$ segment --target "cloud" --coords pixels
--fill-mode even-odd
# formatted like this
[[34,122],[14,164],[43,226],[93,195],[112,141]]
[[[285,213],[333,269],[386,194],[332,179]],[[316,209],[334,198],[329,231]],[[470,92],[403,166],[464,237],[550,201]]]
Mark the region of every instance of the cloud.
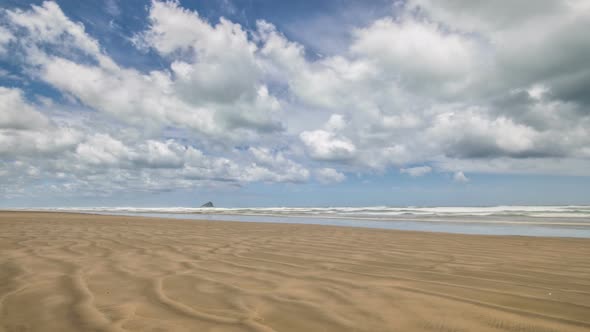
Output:
[[305,58],[305,51],[303,46],[295,42],[289,40],[272,24],[263,20],[257,20],[256,25],[256,30],[254,33],[254,41],[261,43],[258,53],[264,67],[268,74],[278,76],[284,80],[288,80],[290,76],[300,70],[306,69],[307,64]]
[[18,9],[14,10],[7,10],[6,13],[9,22],[23,29],[28,32],[26,36],[20,36],[19,42],[24,43],[30,54],[30,61],[36,62],[37,56],[43,57],[42,51],[38,48],[43,44],[58,44],[62,47],[59,51],[63,53],[80,51],[87,55],[92,56],[106,66],[113,66],[112,62],[106,56],[102,55],[99,44],[96,40],[88,36],[83,25],[72,21],[65,15],[57,3],[50,1],[44,1],[41,6],[36,5],[32,5],[30,10],[26,11]]
[[137,44],[152,48],[164,57],[171,59],[171,71],[173,75],[171,86],[177,94],[178,98],[191,105],[203,107],[209,113],[215,112],[215,123],[231,128],[246,128],[263,132],[281,130],[282,126],[277,116],[280,109],[280,102],[268,92],[268,87],[261,81],[262,69],[257,59],[257,46],[249,39],[246,31],[239,25],[222,18],[218,24],[212,25],[200,17],[198,13],[181,8],[178,3],[153,1],[150,10],[149,19],[150,27],[135,38]]
[[322,168],[317,170],[316,169],[315,176],[316,178],[320,183],[325,184],[331,184],[343,182],[345,179],[346,181],[346,176],[342,173],[332,168]]
[[9,160],[19,156],[49,156],[52,154],[72,149],[80,139],[80,134],[77,130],[70,128],[59,128],[54,124],[44,115],[36,110],[34,106],[25,101],[22,91],[16,88],[8,88],[0,87],[0,156],[5,156]]
[[469,182],[470,180],[467,176],[466,177],[462,171],[458,171],[453,174],[453,179],[455,182],[464,183]]
[[49,120],[44,115],[37,111],[32,106],[25,102],[23,95],[21,90],[14,88],[8,88],[0,87],[0,129],[14,129],[19,130],[41,128],[47,127],[49,124]]
[[6,52],[7,48],[7,44],[13,40],[14,39],[14,35],[7,29],[1,26],[0,27],[0,54],[2,54]]
[[311,157],[319,160],[334,161],[338,161],[350,159],[354,156],[356,149],[353,143],[345,137],[338,137],[333,133],[323,130],[316,130],[314,131],[305,131],[300,134],[300,138],[308,149]]
[[27,156],[31,156],[45,158],[53,158],[55,154],[62,153],[73,149],[80,140],[80,133],[74,129],[64,128],[48,128],[50,129],[37,131],[25,130],[14,130],[0,129],[0,155],[6,157],[10,158]]
[[449,87],[457,84],[456,80],[462,80],[472,71],[476,69],[480,58],[478,46],[474,41],[462,35],[443,30],[438,24],[423,20],[418,20],[408,15],[398,20],[391,18],[379,19],[366,28],[358,29],[354,31],[355,38],[351,46],[352,53],[372,62],[386,74],[393,75],[390,79],[398,78],[402,84],[414,89],[434,88],[441,89],[440,84],[450,83],[450,79],[454,81]]
[[[478,84],[486,85],[494,91],[532,85],[536,83],[545,83],[550,90],[561,91],[561,86],[569,84],[570,88],[556,93],[556,97],[563,93],[563,100],[580,101],[584,94],[572,93],[578,85],[572,82],[581,83],[589,74],[585,67],[590,51],[590,47],[583,32],[590,28],[590,17],[588,3],[582,0],[567,1],[545,0],[538,2],[523,2],[516,5],[507,6],[501,1],[491,4],[481,1],[461,1],[439,2],[428,0],[410,1],[409,7],[413,8],[417,7],[431,19],[449,28],[469,34],[474,34],[488,41],[488,46],[494,51],[490,67]],[[486,89],[479,85],[477,89]]]
[[407,168],[402,168],[400,169],[400,173],[409,175],[412,177],[419,177],[427,174],[431,172],[432,168],[429,166],[419,166],[415,167]]
[[356,147],[348,138],[338,133],[346,128],[347,124],[343,116],[339,114],[332,114],[328,120],[324,125],[324,129],[309,131],[304,131],[300,133],[299,137],[306,147],[311,157],[318,160],[329,161],[344,161],[349,160],[355,157]]
[[93,135],[77,147],[75,156],[78,160],[78,164],[86,164],[92,166],[108,167],[133,171],[139,169],[144,170],[149,173],[158,173],[165,170],[169,176],[174,176],[175,180],[182,180],[197,186],[200,181],[210,181],[233,182],[237,184],[253,182],[305,182],[309,176],[309,171],[300,165],[286,158],[280,153],[275,154],[263,149],[251,148],[256,160],[263,160],[259,163],[248,163],[237,156],[235,160],[208,155],[191,146],[185,146],[174,140],[160,141],[150,140],[131,146],[127,146],[122,142],[107,135]]
[[[213,185],[241,185],[252,182],[281,182],[298,183],[307,181],[310,173],[305,167],[289,159],[281,152],[273,152],[265,148],[251,148],[247,151],[237,151],[233,159],[208,154],[192,146],[183,144],[174,139],[143,139],[114,130],[109,133],[110,129],[84,123],[82,119],[75,121],[64,121],[47,117],[39,110],[40,106],[28,103],[20,89],[0,88],[0,143],[0,177],[5,185],[0,193],[9,197],[46,191],[33,190],[38,181],[52,183],[50,191],[62,195],[83,191],[89,195],[108,195],[121,191],[157,191]],[[254,162],[249,161],[253,156]]]
[[560,12],[567,6],[567,2],[551,0],[544,0],[533,2],[528,2],[524,1],[507,8],[507,1],[500,1],[492,3],[488,3],[484,1],[474,1],[458,0],[442,2],[430,0],[410,0],[408,7],[427,12],[430,16],[438,21],[447,23],[466,31],[472,31],[486,33],[499,29],[512,29],[530,20],[534,20],[543,19],[551,16],[556,12]]
[[[255,181],[280,182],[291,182],[295,183],[308,181],[310,172],[303,166],[285,157],[282,151],[271,151],[270,149],[262,147],[250,147],[248,151],[250,152],[254,160],[252,167],[260,173],[251,175]],[[267,168],[262,170],[260,166]]]
[[[39,78],[90,107],[132,125],[145,126],[156,129],[171,125],[194,129],[209,139],[243,139],[246,134],[234,132],[244,130],[254,134],[262,134],[283,129],[278,116],[281,107],[279,102],[258,79],[260,70],[254,55],[256,46],[249,41],[245,32],[237,25],[225,20],[214,26],[201,19],[196,12],[190,12],[179,7],[178,3],[154,1],[150,10],[150,27],[135,39],[147,47],[153,48],[163,56],[172,59],[169,69],[154,70],[144,74],[132,68],[119,67],[100,47],[98,41],[87,34],[83,25],[70,21],[54,2],[44,2],[42,6],[33,6],[31,11],[8,11],[11,22],[28,32],[19,40],[23,47],[24,56],[32,66],[30,70]],[[80,61],[79,53],[87,57],[89,61]]]
[[[117,65],[101,48],[97,40],[87,34],[83,25],[69,20],[54,2],[45,2],[28,10],[6,11],[12,24],[21,28],[20,46],[14,49],[24,57],[27,72],[92,109],[109,116],[91,126],[81,119],[70,118],[62,123],[54,123],[25,100],[20,90],[1,88],[0,93],[5,109],[0,115],[0,154],[11,156],[19,161],[2,163],[1,169],[16,169],[15,165],[22,160],[37,166],[38,174],[58,183],[53,187],[56,191],[72,192],[83,190],[106,193],[121,190],[166,190],[212,184],[262,182],[305,182],[309,177],[309,170],[284,156],[281,152],[273,154],[266,148],[252,149],[260,159],[263,150],[269,163],[248,163],[248,152],[233,153],[232,159],[213,155],[173,139],[161,140],[157,131],[167,126],[194,130],[189,137],[202,139],[201,144],[207,146],[208,141],[222,142],[254,139],[255,135],[282,130],[279,121],[272,116],[280,110],[280,104],[258,80],[260,68],[254,58],[256,49],[239,26],[225,20],[215,27],[199,18],[198,14],[184,10],[174,3],[153,2],[150,9],[151,25],[141,36],[146,47],[151,47],[172,60],[169,70],[154,70],[147,73]],[[174,17],[186,20],[183,29],[187,29],[193,45],[187,45],[180,41],[173,42],[169,52],[156,38],[159,34],[174,32],[174,26],[166,25],[167,20]],[[11,191],[20,186],[33,186],[35,180],[25,173]],[[112,129],[130,125],[149,130],[121,132]],[[182,52],[183,47],[194,49],[196,54],[179,56],[173,52]],[[200,36],[194,25],[196,21],[204,30]],[[237,66],[243,68],[241,80],[237,78]],[[94,189],[90,184],[97,181],[102,183]],[[44,103],[50,107],[60,107],[52,103]],[[248,64],[244,57],[251,57]],[[121,121],[122,125],[110,121]]]
[[0,176],[17,193],[19,187],[33,188],[40,179],[49,179],[56,191],[86,190],[106,193],[111,190],[162,190],[206,185],[239,186],[254,182],[304,183],[314,176],[319,182],[333,183],[345,180],[345,173],[382,174],[395,169],[414,177],[437,171],[453,173],[456,181],[468,180],[462,172],[587,175],[590,168],[590,45],[584,32],[590,29],[590,11],[587,2],[547,0],[511,5],[481,1],[449,1],[411,0],[355,25],[345,24],[347,36],[325,56],[309,54],[308,44],[290,39],[272,23],[261,19],[252,28],[222,18],[210,20],[195,11],[183,8],[179,1],[153,1],[149,5],[142,31],[131,31],[134,49],[160,65],[140,67],[111,55],[121,51],[106,48],[105,35],[92,35],[84,25],[67,16],[57,3],[49,1],[27,8],[3,10],[0,28],[0,57],[20,67],[9,72],[28,84],[0,88]]

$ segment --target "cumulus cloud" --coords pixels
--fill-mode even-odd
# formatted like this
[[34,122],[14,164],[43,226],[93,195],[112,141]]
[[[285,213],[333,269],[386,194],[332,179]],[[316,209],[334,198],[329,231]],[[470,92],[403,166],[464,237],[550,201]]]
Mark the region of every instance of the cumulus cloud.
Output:
[[[588,3],[582,0],[565,1],[555,0],[546,0],[538,2],[523,2],[515,4],[500,1],[490,4],[483,1],[459,1],[439,2],[428,0],[412,0],[408,6],[412,8],[419,8],[430,19],[450,28],[466,33],[475,34],[487,39],[494,52],[492,67],[493,72],[487,73],[493,81],[486,84],[495,91],[540,83],[549,84],[551,89],[559,90],[561,85],[576,81],[580,84],[581,77],[588,77],[588,72],[580,73],[590,53],[590,48],[582,32],[590,28],[590,19]],[[567,91],[572,94],[568,100],[583,96],[571,84]]]
[[[524,158],[584,158],[581,149],[590,135],[585,127],[589,122],[583,81],[588,78],[587,42],[583,42],[573,30],[568,34],[560,24],[583,29],[590,19],[586,12],[576,10],[582,3],[553,1],[543,5],[541,9],[523,5],[516,14],[500,4],[488,5],[483,2],[447,2],[416,1],[408,3],[397,18],[383,18],[354,32],[349,54],[327,58],[311,63],[291,80],[296,83],[301,76],[302,88],[292,83],[294,92],[310,105],[330,109],[347,110],[348,126],[340,135],[350,140],[356,151],[352,163],[366,167],[384,169],[392,166],[454,158],[484,164],[493,159],[509,158],[515,167]],[[535,56],[522,49],[522,41],[530,41],[538,37],[537,54],[551,54],[551,59]],[[485,22],[479,25],[470,23],[455,7],[465,8]],[[546,31],[557,39],[568,41],[569,45],[557,50],[551,39],[535,31]],[[316,141],[327,141],[335,136],[323,133]],[[530,63],[532,58],[540,65],[533,68]],[[578,74],[568,74],[574,67]],[[507,54],[508,49],[520,54]],[[549,17],[548,26],[543,26]]]
[[299,137],[307,149],[311,157],[318,160],[331,161],[344,161],[352,159],[355,156],[356,148],[352,141],[339,133],[347,126],[346,122],[341,114],[332,114],[328,120],[324,125],[324,129],[309,131],[304,131],[300,133]]
[[458,171],[453,174],[453,179],[455,182],[464,183],[469,182],[469,178],[461,171]]
[[21,89],[0,87],[0,129],[14,129],[19,130],[41,128],[48,126],[49,120],[42,114],[35,110],[32,106],[25,102]]
[[418,20],[410,16],[403,16],[401,20],[395,20],[391,18],[385,18],[378,20],[369,26],[355,31],[354,42],[351,46],[351,51],[356,55],[361,56],[371,62],[392,79],[399,79],[402,84],[414,89],[441,89],[441,87],[456,88],[460,81],[466,79],[469,73],[477,69],[482,56],[479,52],[478,46],[473,40],[462,35],[443,30],[440,26],[435,23],[424,20]]
[[259,19],[251,29],[225,18],[211,20],[175,1],[153,1],[149,5],[143,30],[130,32],[137,51],[146,53],[162,65],[151,68],[137,68],[117,62],[98,35],[91,35],[83,24],[67,16],[57,3],[49,1],[26,8],[2,10],[0,28],[0,56],[19,63],[18,75],[59,92],[60,97],[37,96],[32,87],[0,87],[0,156],[0,178],[12,182],[11,193],[46,177],[55,182],[55,190],[126,190],[161,190],[213,184],[238,186],[253,182],[305,182],[312,178],[324,183],[342,182],[347,172],[379,174],[397,169],[410,176],[420,176],[435,171],[453,175],[455,181],[469,181],[463,172],[590,175],[590,45],[584,32],[590,29],[590,12],[587,1],[544,0],[507,5],[503,2],[409,0],[396,7],[396,12],[349,30],[347,44],[328,56],[310,56],[303,43],[290,39],[271,22]]
[[[30,11],[7,11],[10,22],[27,32],[19,39],[26,59],[34,66],[30,68],[39,78],[90,107],[133,125],[144,126],[157,129],[169,125],[181,126],[199,131],[208,138],[230,139],[235,138],[231,130],[247,130],[257,133],[281,130],[281,125],[277,115],[280,110],[280,104],[263,83],[258,81],[259,68],[254,58],[255,45],[251,43],[240,26],[224,20],[215,27],[200,18],[196,12],[190,12],[179,7],[178,3],[153,1],[150,11],[150,27],[136,38],[147,47],[153,48],[162,55],[173,60],[168,70],[154,70],[147,73],[117,65],[100,47],[98,41],[87,34],[83,25],[71,21],[54,2],[45,2],[40,6],[33,6]],[[95,61],[81,61],[77,54],[81,54]]]
[[25,101],[21,90],[14,88],[8,88],[0,87],[0,155],[7,157],[16,157],[20,155],[40,155],[45,156],[72,149],[80,139],[80,134],[77,130],[70,128],[60,128],[56,126],[44,115],[35,109],[33,105]]
[[338,137],[333,133],[323,130],[316,130],[314,131],[305,131],[300,134],[300,138],[309,150],[311,157],[320,160],[334,161],[350,159],[354,156],[356,149],[353,143],[348,139],[344,137]]
[[251,181],[282,182],[291,182],[295,183],[300,182],[304,182],[308,180],[310,173],[306,168],[299,164],[288,158],[280,151],[272,151],[268,148],[260,147],[250,147],[249,151],[253,157],[255,163],[251,164],[252,169]]
[[38,191],[30,189],[39,181],[52,181],[50,190],[63,194],[81,192],[87,195],[106,195],[121,191],[157,191],[208,185],[241,185],[252,182],[283,182],[298,183],[308,181],[309,170],[285,156],[282,152],[273,152],[265,148],[254,148],[236,153],[233,159],[208,154],[192,146],[183,144],[176,140],[142,139],[132,136],[121,135],[117,131],[101,132],[80,122],[73,126],[65,122],[51,120],[40,111],[39,107],[26,101],[21,90],[17,89],[0,88],[0,154],[3,158],[0,164],[0,176],[5,184],[0,193],[9,198],[27,193],[24,187],[32,191],[27,194],[33,194]]
[[216,123],[225,123],[231,127],[244,127],[264,131],[281,129],[281,125],[273,115],[281,108],[277,99],[270,95],[266,86],[261,80],[262,70],[257,60],[257,47],[249,38],[241,26],[222,18],[218,24],[212,25],[200,17],[198,13],[183,9],[177,2],[163,2],[153,1],[150,10],[149,19],[150,25],[148,29],[136,37],[136,44],[152,48],[165,57],[172,59],[171,70],[174,76],[172,85],[179,98],[190,104],[201,105],[216,113]]

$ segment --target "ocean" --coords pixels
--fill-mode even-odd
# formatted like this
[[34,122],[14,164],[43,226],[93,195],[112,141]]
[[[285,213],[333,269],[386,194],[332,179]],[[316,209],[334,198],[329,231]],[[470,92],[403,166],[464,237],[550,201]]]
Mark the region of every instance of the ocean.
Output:
[[20,210],[75,212],[120,215],[131,215],[182,219],[224,220],[228,221],[257,222],[292,223],[376,228],[419,231],[444,232],[470,234],[540,236],[573,237],[590,238],[590,206],[502,206],[480,207],[402,207],[373,206],[369,207],[279,207],[257,208],[204,208],[182,207],[82,207],[41,208],[21,209]]

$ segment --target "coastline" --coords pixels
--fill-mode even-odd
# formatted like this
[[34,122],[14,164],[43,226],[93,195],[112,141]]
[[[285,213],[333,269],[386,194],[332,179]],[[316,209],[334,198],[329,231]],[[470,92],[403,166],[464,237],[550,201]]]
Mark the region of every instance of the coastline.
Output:
[[559,237],[590,238],[590,218],[580,217],[573,219],[564,219],[540,217],[490,216],[468,215],[442,216],[413,216],[378,218],[371,218],[355,216],[305,215],[258,213],[254,214],[240,213],[224,213],[226,209],[214,210],[209,213],[199,212],[168,213],[146,212],[160,209],[146,209],[134,212],[126,211],[133,208],[114,208],[109,210],[105,208],[91,209],[41,209],[37,210],[30,208],[20,210],[16,209],[11,211],[80,213],[102,215],[150,217],[155,218],[243,222],[324,225],[344,227],[367,228],[390,230],[400,230],[460,234],[536,236],[534,237]]
[[154,329],[181,331],[289,331],[312,330],[341,331],[468,331],[581,331],[590,328],[587,312],[590,308],[590,239],[571,238],[452,234],[319,225],[184,220],[51,212],[0,212],[0,331],[84,331],[88,330],[135,331]]

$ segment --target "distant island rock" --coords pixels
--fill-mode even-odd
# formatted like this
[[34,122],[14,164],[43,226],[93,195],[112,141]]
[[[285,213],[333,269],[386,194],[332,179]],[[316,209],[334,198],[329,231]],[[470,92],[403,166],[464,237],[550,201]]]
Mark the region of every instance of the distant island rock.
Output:
[[206,204],[201,205],[201,208],[214,207],[213,203],[209,201],[210,202],[204,203]]

